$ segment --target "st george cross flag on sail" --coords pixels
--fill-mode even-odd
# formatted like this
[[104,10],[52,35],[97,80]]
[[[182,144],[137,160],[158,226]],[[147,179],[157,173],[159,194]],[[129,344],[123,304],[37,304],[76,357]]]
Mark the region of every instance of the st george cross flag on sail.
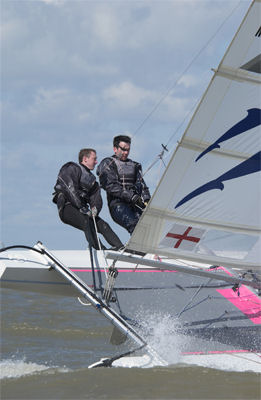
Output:
[[[261,68],[260,50],[261,34],[260,24],[261,0],[254,0],[236,34],[214,74],[190,122],[177,146],[151,199],[134,230],[127,247],[133,250],[156,254],[172,258],[180,258],[215,265],[231,266],[256,270],[261,268],[261,111],[260,102]],[[188,239],[189,236],[200,239],[199,243]],[[200,232],[188,228],[205,231],[202,237]],[[170,235],[183,235],[179,239]],[[175,231],[179,224],[182,230]]]
[[161,246],[173,248],[182,250],[193,251],[196,246],[200,241],[204,234],[205,230],[196,228],[194,227],[177,224],[174,224],[159,244]]

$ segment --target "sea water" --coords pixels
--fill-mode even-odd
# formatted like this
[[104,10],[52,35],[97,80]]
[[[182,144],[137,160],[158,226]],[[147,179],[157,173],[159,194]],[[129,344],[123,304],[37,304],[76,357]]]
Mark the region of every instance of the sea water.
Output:
[[88,366],[103,357],[111,357],[126,350],[126,344],[117,346],[110,344],[109,340],[112,328],[109,323],[91,307],[83,306],[77,299],[54,296],[45,296],[32,293],[17,292],[6,289],[1,289],[1,349],[2,359],[0,364],[1,372],[1,399],[149,399],[261,399],[260,376],[258,372],[244,370],[240,359],[230,368],[217,369],[214,364],[211,368],[197,365],[187,365],[181,362],[181,353],[186,346],[186,340],[173,333],[171,342],[166,340],[166,331],[175,332],[177,324],[168,315],[156,316],[147,316],[148,325],[153,332],[149,344],[162,355],[167,362],[166,366],[155,366],[148,368],[106,368],[88,369]]

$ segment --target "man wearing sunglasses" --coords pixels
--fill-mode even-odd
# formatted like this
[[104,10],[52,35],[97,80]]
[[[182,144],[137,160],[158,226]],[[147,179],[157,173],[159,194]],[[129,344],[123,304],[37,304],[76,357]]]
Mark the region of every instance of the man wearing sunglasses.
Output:
[[147,203],[150,199],[150,192],[142,177],[142,169],[140,164],[128,158],[130,150],[131,140],[130,136],[120,135],[113,138],[113,146],[114,154],[112,157],[108,157],[102,160],[97,169],[97,175],[99,176],[101,187],[106,191],[109,210],[114,221],[126,229],[131,235]]

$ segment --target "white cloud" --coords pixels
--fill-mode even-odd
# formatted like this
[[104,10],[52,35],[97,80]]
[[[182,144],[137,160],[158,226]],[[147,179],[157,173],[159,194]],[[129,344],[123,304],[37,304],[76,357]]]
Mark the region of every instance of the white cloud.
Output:
[[77,54],[73,54],[68,62],[69,65],[71,70],[76,74],[80,74],[80,76],[85,77],[89,75],[105,75],[103,76],[110,75],[115,75],[118,73],[119,69],[117,66],[109,63],[107,64],[102,64],[98,63],[90,62],[84,57],[81,55]]
[[153,92],[146,90],[135,85],[128,81],[124,81],[118,85],[113,85],[103,91],[103,96],[105,100],[113,101],[117,107],[121,108],[126,109],[137,107],[144,101],[151,99]]
[[8,43],[8,46],[16,45],[18,43],[22,44],[21,43],[25,40],[26,40],[30,32],[24,21],[18,18],[15,18],[10,20],[4,21],[2,21],[1,28],[1,29],[2,44]]
[[[28,125],[46,121],[53,121],[57,118],[64,112],[68,111],[68,102],[71,103],[71,95],[70,91],[66,88],[54,89],[48,89],[40,87],[34,95],[31,102],[25,107],[18,109],[16,114],[19,118],[20,122]],[[66,119],[67,115],[65,114],[64,118]]]
[[37,93],[35,97],[35,103],[36,107],[39,107],[46,106],[51,109],[59,105],[64,103],[69,94],[69,90],[67,89],[60,89],[48,90],[41,88],[40,88]]
[[[141,87],[139,87],[128,81],[124,81],[118,85],[114,85],[104,90],[103,97],[108,103],[108,107],[118,111],[122,110],[131,112],[132,109],[136,109],[143,112],[143,115],[145,115],[160,103],[160,106],[155,113],[160,120],[171,120],[173,121],[184,116],[191,100],[189,97],[180,97],[169,94],[163,94],[154,90],[147,90]],[[193,78],[190,78],[190,82],[192,82]],[[187,82],[188,84],[189,78]]]
[[197,85],[198,83],[198,78],[194,75],[187,74],[182,76],[178,83],[180,85],[184,85],[185,87],[186,88],[190,88]]
[[65,1],[67,0],[33,0],[36,1],[40,1],[48,5],[63,6],[61,5],[65,4]]
[[120,35],[119,19],[115,16],[114,9],[109,6],[111,5],[103,6],[98,5],[94,12],[92,23],[93,23],[93,36],[104,45],[109,47],[114,46],[118,43]]

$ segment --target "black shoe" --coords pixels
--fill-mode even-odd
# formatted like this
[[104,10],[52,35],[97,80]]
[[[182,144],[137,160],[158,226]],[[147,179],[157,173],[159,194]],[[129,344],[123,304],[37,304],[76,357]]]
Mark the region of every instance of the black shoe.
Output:
[[112,247],[107,250],[115,251],[118,251],[123,250],[124,246],[112,246]]
[[147,254],[143,252],[142,252],[129,249],[125,249],[124,251],[131,254],[135,255],[139,255],[143,257]]

